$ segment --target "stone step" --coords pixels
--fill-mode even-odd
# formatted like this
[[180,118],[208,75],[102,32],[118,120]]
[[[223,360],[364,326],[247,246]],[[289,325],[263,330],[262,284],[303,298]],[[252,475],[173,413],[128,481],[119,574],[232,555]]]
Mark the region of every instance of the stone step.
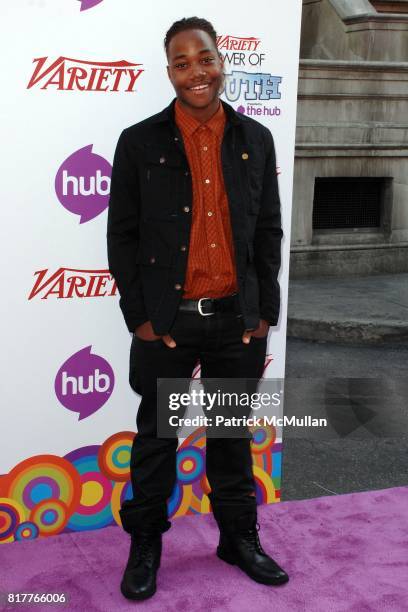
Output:
[[395,274],[346,278],[322,278],[311,280],[291,280],[289,286],[289,300],[287,330],[288,337],[308,340],[337,342],[343,344],[360,344],[377,345],[381,343],[392,344],[408,344],[408,274]]

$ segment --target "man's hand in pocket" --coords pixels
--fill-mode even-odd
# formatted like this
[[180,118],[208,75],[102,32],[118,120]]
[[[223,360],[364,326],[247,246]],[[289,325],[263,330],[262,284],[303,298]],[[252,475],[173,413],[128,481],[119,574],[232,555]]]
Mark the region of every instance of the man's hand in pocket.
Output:
[[168,334],[161,336],[154,333],[151,322],[147,321],[142,324],[135,329],[135,335],[139,338],[146,341],[154,341],[160,339],[170,348],[176,347],[176,344],[173,338]]
[[269,324],[265,319],[260,319],[259,327],[255,330],[245,330],[242,337],[242,341],[246,344],[249,344],[252,336],[259,338],[263,338],[267,336],[269,331]]

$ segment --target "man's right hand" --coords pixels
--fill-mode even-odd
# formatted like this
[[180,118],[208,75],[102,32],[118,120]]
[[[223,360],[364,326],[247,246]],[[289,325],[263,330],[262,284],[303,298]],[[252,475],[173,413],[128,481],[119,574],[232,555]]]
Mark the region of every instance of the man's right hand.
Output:
[[135,331],[135,335],[141,339],[148,341],[152,341],[160,339],[162,337],[155,334],[152,327],[151,321],[149,320],[138,326]]
[[160,339],[170,348],[175,348],[176,344],[173,338],[169,334],[163,335],[165,336],[156,335],[153,330],[151,322],[149,320],[137,327],[135,331],[135,335],[139,338],[143,340],[150,341],[154,341]]

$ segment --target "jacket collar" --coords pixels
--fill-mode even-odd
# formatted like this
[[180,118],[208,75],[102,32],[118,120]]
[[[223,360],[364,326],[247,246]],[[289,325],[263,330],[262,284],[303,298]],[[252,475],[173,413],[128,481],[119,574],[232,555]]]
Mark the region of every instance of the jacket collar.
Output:
[[[171,122],[171,123],[175,124],[175,112],[174,105],[175,107],[176,98],[174,98],[169,105],[160,112],[156,114],[152,120],[155,123]],[[232,106],[225,102],[226,101],[221,100],[226,116],[227,121],[234,125],[240,125],[243,121],[242,116],[234,110]]]

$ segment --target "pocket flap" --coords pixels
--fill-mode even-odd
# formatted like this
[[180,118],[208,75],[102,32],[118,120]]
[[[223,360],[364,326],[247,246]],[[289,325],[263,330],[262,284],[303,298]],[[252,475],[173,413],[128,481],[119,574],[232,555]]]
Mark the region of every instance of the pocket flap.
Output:
[[168,148],[157,145],[146,145],[145,154],[146,161],[151,164],[158,165],[164,167],[179,167],[181,164],[181,160],[176,150],[169,150]]

